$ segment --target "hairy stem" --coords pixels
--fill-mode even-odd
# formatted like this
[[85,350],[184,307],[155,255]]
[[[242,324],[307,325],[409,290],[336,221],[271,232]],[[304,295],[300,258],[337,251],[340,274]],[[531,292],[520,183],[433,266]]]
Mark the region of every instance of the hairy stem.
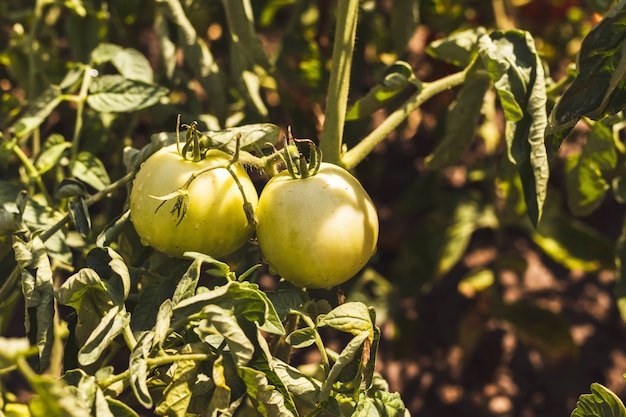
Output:
[[355,167],[380,143],[407,118],[409,114],[415,110],[426,101],[437,94],[459,85],[465,82],[466,72],[462,71],[445,77],[435,81],[422,84],[422,88],[414,94],[399,108],[392,113],[368,135],[359,143],[343,155],[343,167],[349,170]]
[[341,155],[344,127],[350,82],[350,76],[358,16],[359,0],[339,0],[337,5],[336,28],[333,48],[332,65],[326,101],[325,118],[320,138],[320,147],[325,161],[331,163],[342,165]]

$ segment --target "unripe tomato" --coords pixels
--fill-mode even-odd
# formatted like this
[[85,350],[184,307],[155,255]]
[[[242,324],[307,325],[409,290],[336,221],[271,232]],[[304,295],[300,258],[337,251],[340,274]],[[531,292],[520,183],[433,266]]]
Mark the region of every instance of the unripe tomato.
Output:
[[[253,229],[247,218],[244,208],[244,199],[234,179],[226,169],[218,168],[201,174],[191,183],[187,190],[188,206],[183,218],[178,217],[184,210],[178,211],[175,206],[177,202],[176,196],[166,201],[155,198],[165,196],[177,190],[189,179],[192,174],[209,167],[227,166],[230,159],[229,155],[219,150],[209,150],[204,159],[197,162],[186,160],[178,153],[176,145],[171,145],[161,149],[148,158],[140,168],[134,181],[130,196],[130,214],[132,222],[143,243],[172,256],[180,257],[185,251],[194,251],[204,253],[214,257],[220,257],[230,254],[242,246],[251,236]],[[256,207],[258,196],[255,188],[244,168],[236,163],[232,167],[252,208]]]
[[375,251],[379,229],[378,218],[374,204],[357,179],[345,170],[332,164],[322,162],[318,174],[305,178],[292,178],[288,172],[284,171],[270,179],[261,193],[257,210],[257,238],[263,256],[272,271],[298,286],[313,288],[327,288],[344,282],[355,275],[368,261]]

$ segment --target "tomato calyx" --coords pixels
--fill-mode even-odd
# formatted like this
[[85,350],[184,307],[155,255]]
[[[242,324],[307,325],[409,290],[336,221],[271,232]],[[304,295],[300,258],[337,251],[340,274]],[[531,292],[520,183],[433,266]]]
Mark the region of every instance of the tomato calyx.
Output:
[[[201,175],[217,169],[226,169],[233,179],[244,201],[243,208],[249,224],[254,227],[256,226],[256,220],[253,206],[247,198],[240,180],[233,168],[233,166],[239,162],[241,143],[241,134],[235,134],[235,150],[227,164],[214,166],[203,168],[193,172],[182,186],[167,195],[161,196],[149,196],[162,201],[155,210],[155,214],[169,200],[176,198],[175,203],[170,213],[178,218],[177,226],[181,223],[187,213],[189,205],[189,188],[193,181]],[[177,151],[182,158],[194,162],[199,162],[204,159],[211,148],[206,142],[202,140],[202,136],[197,127],[197,122],[193,121],[190,125],[184,124],[182,127],[186,128],[185,137],[185,144],[180,148],[179,132],[181,127],[179,117],[177,121],[176,136]],[[188,157],[191,152],[191,158]]]
[[[320,168],[322,160],[322,152],[311,139],[295,139],[289,127],[288,129],[286,144],[283,149],[282,156],[286,169],[291,177],[295,179],[304,179],[316,175]],[[299,149],[298,145],[304,145],[308,146],[308,160]],[[292,151],[297,149],[297,153]]]

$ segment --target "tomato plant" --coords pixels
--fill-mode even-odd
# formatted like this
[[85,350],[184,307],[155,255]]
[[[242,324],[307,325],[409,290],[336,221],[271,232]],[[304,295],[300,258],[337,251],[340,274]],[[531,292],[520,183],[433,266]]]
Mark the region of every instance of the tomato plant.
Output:
[[[407,416],[410,412],[435,415],[474,414],[555,415],[554,404],[569,411],[580,391],[599,375],[613,371],[624,346],[603,344],[603,336],[623,331],[622,327],[602,327],[619,314],[626,319],[626,231],[623,227],[626,171],[624,59],[626,0],[551,1],[539,18],[531,9],[542,2],[435,0],[430,1],[134,0],[0,0],[0,301],[0,416],[306,416]],[[621,400],[606,386],[594,383],[574,411],[575,416],[625,414]],[[560,268],[549,288],[514,290],[537,276],[537,265]],[[579,353],[587,368],[573,376],[553,369]],[[307,164],[289,129],[318,146]],[[188,121],[185,144],[178,144],[177,118]],[[557,375],[567,384],[545,384]],[[602,357],[597,369],[587,360]],[[584,298],[571,300],[570,288]]]
[[186,251],[200,252],[219,258],[229,254],[238,249],[251,237],[254,227],[246,210],[252,214],[258,200],[257,192],[245,169],[239,164],[230,164],[231,160],[229,155],[219,150],[210,150],[198,161],[189,160],[181,155],[177,143],[158,150],[143,163],[134,180],[130,197],[130,215],[132,223],[144,243],[172,256],[182,256]]
[[304,178],[294,176],[286,170],[271,178],[262,191],[257,212],[257,238],[264,259],[273,271],[298,286],[313,288],[326,288],[340,284],[352,277],[365,265],[375,251],[378,237],[378,220],[376,209],[369,196],[355,177],[342,168],[332,164],[322,162],[318,171]]

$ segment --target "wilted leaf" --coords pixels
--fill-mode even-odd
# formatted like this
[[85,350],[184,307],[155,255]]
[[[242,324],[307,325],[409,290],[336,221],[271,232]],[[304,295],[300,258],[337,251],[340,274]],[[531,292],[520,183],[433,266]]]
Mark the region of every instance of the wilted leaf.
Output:
[[123,332],[130,322],[130,314],[118,306],[113,306],[106,314],[79,351],[78,356],[78,360],[81,365],[89,365],[98,360],[106,348],[112,343],[115,338]]
[[[190,360],[177,360],[170,368],[171,380],[163,392],[163,395],[155,410],[156,415],[169,416],[185,416],[191,400],[198,371],[198,362]],[[188,345],[182,349],[181,353],[192,353]]]
[[13,236],[13,248],[15,252],[15,258],[20,267],[22,280],[22,290],[24,297],[26,310],[25,317],[25,329],[31,343],[38,347],[38,371],[41,372],[48,367],[53,343],[54,293],[52,271],[50,261],[42,240],[37,236],[33,236],[31,241],[25,242],[16,236]]
[[427,167],[437,170],[458,163],[461,158],[472,142],[481,113],[484,97],[491,85],[491,80],[488,75],[483,72],[477,72],[466,77],[464,85],[459,93],[455,102],[449,107],[445,123],[445,133],[435,149],[426,159]]
[[580,396],[576,408],[571,412],[571,417],[622,417],[626,416],[626,409],[618,396],[609,389],[598,383],[593,383],[591,386],[591,394],[584,394]]
[[392,417],[405,417],[409,415],[405,405],[398,393],[392,393],[384,391],[377,391],[374,396],[374,400],[377,408],[381,416]]
[[70,201],[69,206],[69,210],[73,224],[75,225],[76,229],[81,236],[85,238],[88,236],[91,230],[91,220],[89,215],[88,208],[83,198],[77,198]]
[[147,408],[151,408],[153,403],[147,384],[148,374],[149,370],[148,368],[147,359],[153,346],[154,333],[149,331],[143,333],[139,338],[135,347],[131,352],[129,360],[130,382],[132,390],[140,404]]
[[265,374],[259,370],[244,366],[239,368],[240,376],[244,380],[247,390],[249,396],[254,400],[256,408],[263,417],[294,417],[295,414],[288,409],[285,403],[285,398],[282,393],[275,389],[274,385],[272,385]]

